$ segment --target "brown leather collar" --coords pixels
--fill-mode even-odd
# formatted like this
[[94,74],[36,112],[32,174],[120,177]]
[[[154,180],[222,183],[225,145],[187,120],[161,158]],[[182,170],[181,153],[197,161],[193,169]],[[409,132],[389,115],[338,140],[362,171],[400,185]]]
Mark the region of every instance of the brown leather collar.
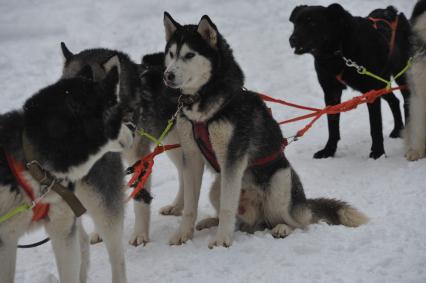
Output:
[[75,194],[68,189],[61,185],[60,181],[55,177],[48,171],[43,168],[36,158],[36,152],[26,136],[25,132],[23,135],[23,148],[25,157],[28,162],[26,165],[28,170],[33,178],[45,189],[49,189],[55,192],[60,195],[62,199],[66,202],[73,212],[77,218],[82,215],[86,212],[85,208]]

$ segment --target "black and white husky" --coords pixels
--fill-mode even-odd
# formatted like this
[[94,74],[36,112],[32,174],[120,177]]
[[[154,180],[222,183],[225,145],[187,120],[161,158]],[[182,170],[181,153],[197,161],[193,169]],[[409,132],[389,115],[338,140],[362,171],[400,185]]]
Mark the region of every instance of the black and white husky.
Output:
[[[204,164],[214,168],[217,174],[211,195],[217,195],[213,199],[218,215],[218,231],[208,247],[231,245],[237,216],[249,226],[263,224],[272,229],[272,234],[277,237],[285,237],[295,228],[303,228],[309,224],[322,219],[330,223],[356,227],[366,222],[368,218],[354,208],[343,202],[327,199],[306,199],[299,177],[289,163],[282,150],[284,139],[277,123],[270,114],[266,106],[256,93],[243,90],[244,77],[240,68],[234,59],[231,49],[208,16],[203,16],[198,25],[181,25],[165,12],[164,21],[167,44],[165,50],[165,69],[164,80],[170,90],[180,90],[184,104],[181,115],[177,119],[176,128],[183,151],[184,205],[182,220],[179,228],[169,241],[173,245],[182,244],[193,237]],[[238,214],[240,195],[243,190],[242,205],[249,210],[256,209],[256,215],[252,213],[253,217],[248,218]],[[252,195],[259,204],[254,207],[244,205],[246,193]]]
[[[126,126],[122,109],[118,103],[118,96],[116,90],[118,86],[118,70],[114,67],[101,82],[95,83],[91,78],[92,74],[90,68],[85,68],[76,78],[60,80],[56,83],[43,89],[26,101],[23,109],[0,115],[0,215],[4,215],[22,204],[31,204],[30,198],[15,178],[7,161],[7,156],[24,165],[31,161],[25,149],[30,145],[41,166],[60,181],[62,185],[74,192],[93,217],[96,225],[107,238],[113,273],[113,282],[126,282],[123,248],[121,243],[122,221],[117,219],[117,212],[122,213],[119,208],[123,204],[114,204],[109,199],[115,195],[122,195],[123,175],[111,180],[112,184],[101,184],[102,180],[93,176],[109,175],[116,165],[123,172],[120,157],[108,156],[109,152],[120,152],[132,146],[133,134],[130,128]],[[41,202],[51,205],[47,216],[38,222],[32,222],[33,211],[29,210],[13,217],[0,224],[0,266],[1,282],[13,282],[16,262],[16,247],[19,238],[32,227],[44,226],[51,239],[61,282],[86,282],[88,263],[88,237],[68,205],[54,191],[48,191]],[[33,190],[36,197],[44,194],[44,188],[24,169],[22,176]],[[100,159],[109,160],[108,166],[93,167]],[[117,187],[116,183],[121,184],[118,191],[108,189]]]
[[426,12],[426,0],[421,0],[417,2],[411,18],[412,28],[412,38],[411,38],[413,57],[413,63],[412,67],[408,72],[409,84],[413,94],[410,99],[410,111],[411,115],[407,125],[405,134],[406,148],[407,146],[405,157],[411,161],[417,160],[425,156],[426,142],[426,74]]
[[[61,42],[62,51],[65,61],[62,76],[67,78],[76,76],[88,64],[94,71],[95,80],[100,80],[104,78],[108,70],[115,66],[120,67],[120,89],[119,93],[123,106],[135,122],[138,128],[142,128],[151,135],[159,137],[166,126],[168,121],[176,111],[178,95],[163,94],[164,83],[163,85],[164,53],[157,53],[144,56],[141,64],[136,64],[123,52],[101,48],[89,49],[74,54]],[[150,194],[151,188],[151,182],[149,181],[141,194],[134,203],[135,221],[134,231],[129,242],[132,245],[136,246],[147,243],[149,239],[150,207],[151,198]],[[178,169],[179,177],[179,190],[175,200],[172,204],[161,209],[160,213],[167,215],[180,215],[183,208],[183,185],[181,169],[182,163],[182,153],[180,149],[166,152]],[[132,147],[124,151],[124,159],[131,165],[150,152],[153,145],[149,139],[137,135]],[[173,129],[166,137],[165,143],[178,143],[175,132]],[[91,237],[91,242],[95,243],[102,240],[96,232]]]

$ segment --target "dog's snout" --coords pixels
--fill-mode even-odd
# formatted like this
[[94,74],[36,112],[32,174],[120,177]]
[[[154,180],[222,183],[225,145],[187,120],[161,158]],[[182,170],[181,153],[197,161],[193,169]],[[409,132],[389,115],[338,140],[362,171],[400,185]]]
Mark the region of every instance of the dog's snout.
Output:
[[175,74],[172,72],[165,72],[164,75],[164,79],[169,82],[173,82],[175,78]]

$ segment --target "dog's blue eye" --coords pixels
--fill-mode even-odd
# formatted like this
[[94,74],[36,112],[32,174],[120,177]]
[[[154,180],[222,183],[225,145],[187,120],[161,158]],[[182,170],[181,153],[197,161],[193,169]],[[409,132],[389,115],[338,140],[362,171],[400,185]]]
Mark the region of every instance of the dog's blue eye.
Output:
[[194,57],[195,55],[195,53],[191,52],[190,52],[185,55],[185,59],[190,59]]

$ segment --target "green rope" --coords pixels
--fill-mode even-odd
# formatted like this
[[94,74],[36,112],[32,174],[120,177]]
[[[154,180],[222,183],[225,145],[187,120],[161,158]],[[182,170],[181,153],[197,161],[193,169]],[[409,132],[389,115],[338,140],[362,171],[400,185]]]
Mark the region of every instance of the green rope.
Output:
[[[381,82],[385,83],[386,87],[386,89],[390,89],[392,85],[392,80],[387,80],[373,73],[368,70],[363,66],[358,65],[356,62],[350,59],[343,56],[342,57],[342,58],[345,63],[347,67],[355,68],[356,70],[359,74],[368,76],[372,78]],[[393,80],[396,80],[404,74],[412,65],[413,58],[411,56],[408,60],[406,65],[398,74],[393,77]]]
[[17,207],[13,210],[0,217],[0,223],[2,223],[16,215],[20,213],[26,212],[32,208],[31,205],[27,204],[23,204]]
[[148,133],[143,129],[140,129],[139,132],[140,135],[145,137],[149,139],[157,145],[155,146],[160,146],[164,145],[162,143],[167,134],[168,134],[173,126],[175,120],[173,119],[169,119],[166,127],[163,131],[158,139]]
[[407,72],[408,69],[411,68],[413,59],[414,58],[410,57],[406,65],[394,78],[395,80],[399,78],[401,76],[406,72]]
[[372,73],[365,68],[363,68],[360,72],[360,74],[365,75],[366,75],[382,82],[386,84],[386,89],[392,88],[391,87],[391,81],[389,81],[373,73]]

